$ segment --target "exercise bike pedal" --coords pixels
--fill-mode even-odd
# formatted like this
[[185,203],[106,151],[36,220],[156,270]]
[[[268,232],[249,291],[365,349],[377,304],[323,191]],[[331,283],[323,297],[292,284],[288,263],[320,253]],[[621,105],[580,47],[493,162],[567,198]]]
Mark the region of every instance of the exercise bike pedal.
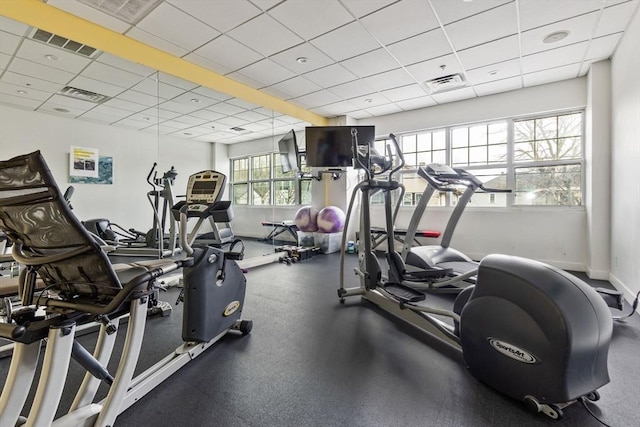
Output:
[[404,285],[397,283],[386,283],[383,287],[384,290],[390,294],[399,301],[403,303],[414,303],[422,301],[426,299],[426,294],[420,291]]

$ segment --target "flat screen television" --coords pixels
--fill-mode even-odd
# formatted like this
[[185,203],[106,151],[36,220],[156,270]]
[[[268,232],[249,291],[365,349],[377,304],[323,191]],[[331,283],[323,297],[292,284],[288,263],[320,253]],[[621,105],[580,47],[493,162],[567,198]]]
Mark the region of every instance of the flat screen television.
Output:
[[299,152],[295,133],[293,128],[278,141],[278,147],[282,169],[282,173],[287,173],[293,170],[300,169]]
[[306,151],[306,161],[307,165],[312,167],[335,168],[353,167],[352,137],[351,130],[357,129],[357,137],[359,145],[372,145],[375,138],[375,126],[321,126],[317,127],[305,127]]

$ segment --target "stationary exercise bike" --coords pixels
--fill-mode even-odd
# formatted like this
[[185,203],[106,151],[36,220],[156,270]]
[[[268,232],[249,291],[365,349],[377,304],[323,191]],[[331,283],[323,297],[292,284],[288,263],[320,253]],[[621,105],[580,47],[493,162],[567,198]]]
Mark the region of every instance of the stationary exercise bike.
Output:
[[[480,380],[495,389],[524,403],[534,412],[541,412],[554,419],[562,418],[564,408],[577,401],[599,400],[598,389],[609,382],[607,359],[612,332],[612,320],[607,306],[594,290],[584,282],[556,268],[533,260],[503,255],[489,255],[479,263],[476,286],[469,286],[457,296],[452,312],[426,305],[427,294],[404,284],[404,277],[392,281],[391,274],[384,277],[378,258],[371,248],[370,229],[370,198],[374,193],[383,192],[387,234],[387,263],[403,276],[430,277],[434,280],[447,280],[450,271],[441,268],[403,269],[402,257],[394,250],[391,193],[402,188],[402,184],[392,178],[404,165],[404,158],[394,135],[389,135],[395,150],[388,147],[383,157],[367,145],[359,145],[355,131],[353,135],[354,160],[365,172],[365,179],[355,186],[344,223],[348,224],[357,195],[361,196],[360,216],[359,262],[355,271],[360,281],[359,287],[345,287],[344,280],[345,241],[342,246],[338,295],[341,303],[350,296],[359,296],[443,342],[461,351],[469,371]],[[386,173],[387,179],[379,178]]]
[[[244,304],[246,279],[235,261],[228,259],[222,250],[210,247],[191,247],[186,240],[187,221],[191,217],[205,215],[216,183],[197,184],[211,175],[204,171],[191,177],[186,202],[175,207],[174,214],[180,218],[182,242],[188,256],[180,260],[156,260],[113,265],[94,239],[70,210],[40,153],[35,152],[0,162],[0,228],[13,243],[13,257],[26,267],[21,272],[19,286],[22,308],[12,312],[12,323],[0,323],[0,337],[15,342],[11,364],[0,400],[0,427],[26,424],[36,426],[112,426],[117,416],[182,367],[200,355],[230,331],[248,334],[252,328],[252,321],[240,319]],[[183,268],[184,290],[183,344],[166,357],[145,371],[133,377],[141,349],[146,319],[147,301],[157,285],[157,279],[179,268]],[[73,357],[87,372],[67,415],[54,420]],[[120,319],[128,315],[127,332],[117,370],[113,376],[106,368],[114,348]],[[93,322],[99,325],[95,349],[92,355],[75,339],[76,327]],[[46,349],[36,393],[27,418],[21,417],[37,369],[41,345],[46,339]],[[109,387],[106,399],[94,402],[100,383]]]

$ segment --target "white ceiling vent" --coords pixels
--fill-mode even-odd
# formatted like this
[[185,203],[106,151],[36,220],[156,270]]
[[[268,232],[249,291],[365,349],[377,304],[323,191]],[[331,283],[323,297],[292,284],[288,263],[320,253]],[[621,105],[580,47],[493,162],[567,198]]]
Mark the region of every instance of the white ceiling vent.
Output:
[[426,81],[425,84],[430,94],[440,93],[456,89],[467,86],[463,76],[461,74],[457,73]]
[[130,24],[135,25],[152,11],[162,0],[78,0],[78,1],[116,18],[126,22]]
[[241,127],[233,127],[229,129],[239,134],[243,135],[251,133],[251,131]]
[[76,53],[90,58],[97,50],[90,46],[65,38],[40,29],[36,29],[31,38],[45,43],[51,45]]
[[68,86],[67,86],[58,91],[58,94],[69,97],[95,103],[103,103],[111,98],[108,96],[85,90]]

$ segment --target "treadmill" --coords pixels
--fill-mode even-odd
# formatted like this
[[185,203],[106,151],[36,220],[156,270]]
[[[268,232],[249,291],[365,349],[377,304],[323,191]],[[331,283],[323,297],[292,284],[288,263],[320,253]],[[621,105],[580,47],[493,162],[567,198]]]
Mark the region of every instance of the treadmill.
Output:
[[[431,165],[418,167],[418,175],[427,181],[427,185],[416,207],[407,229],[406,236],[401,255],[406,265],[426,269],[437,267],[444,269],[452,269],[452,276],[460,276],[464,278],[455,285],[462,288],[475,284],[478,263],[459,251],[449,246],[459,220],[473,194],[479,191],[490,193],[508,193],[512,190],[485,187],[477,177],[461,168],[454,168],[441,164],[429,164]],[[413,246],[412,243],[418,230],[418,225],[426,209],[428,202],[436,191],[452,192],[461,187],[465,188],[449,219],[441,240],[440,245]]]

